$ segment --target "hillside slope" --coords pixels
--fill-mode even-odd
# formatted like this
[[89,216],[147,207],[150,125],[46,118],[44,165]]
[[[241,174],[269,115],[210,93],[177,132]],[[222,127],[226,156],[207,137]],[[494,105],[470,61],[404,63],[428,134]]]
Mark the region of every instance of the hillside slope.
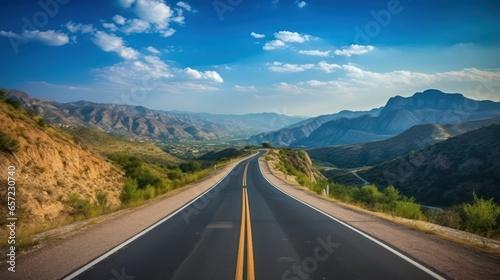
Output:
[[[68,211],[72,210],[67,203],[69,196],[74,193],[81,198],[96,202],[96,192],[100,191],[107,194],[107,207],[115,207],[120,205],[119,197],[123,184],[123,173],[100,156],[89,150],[86,146],[73,141],[72,137],[61,131],[45,124],[37,115],[17,109],[0,100],[0,129],[2,136],[2,142],[0,146],[0,182],[7,182],[7,166],[15,166],[17,216],[23,226],[56,222],[68,218]],[[6,205],[6,188],[2,188],[0,192],[3,205]],[[5,214],[6,207],[1,207],[1,215]],[[17,144],[12,147],[8,142]]]
[[500,202],[500,125],[492,125],[465,133],[417,151],[408,155],[377,166],[369,170],[358,173],[365,179],[381,186],[393,185],[407,196],[413,196],[421,203],[430,205],[447,206],[472,200],[472,192],[475,191],[479,197],[483,196],[488,199],[493,197],[496,202]]
[[299,139],[290,145],[297,147],[319,147],[335,145],[344,145],[386,139],[401,133],[413,126],[423,124],[445,124],[500,117],[500,102],[471,100],[460,94],[452,94],[444,93],[438,90],[427,90],[417,93],[410,97],[406,98],[398,96],[390,99],[384,107],[379,116],[364,116],[352,119],[343,118],[328,122],[312,132],[308,137]]
[[325,123],[342,118],[351,119],[366,115],[375,116],[380,113],[381,109],[380,108],[365,112],[363,111],[358,112],[345,110],[335,114],[324,115],[302,121],[291,125],[276,131],[266,132],[251,137],[247,140],[252,143],[258,143],[267,142],[274,146],[289,146],[294,142],[309,136],[311,133]]
[[213,140],[212,139],[245,137],[266,131],[276,130],[304,119],[300,117],[294,117],[272,113],[240,115],[216,115],[204,113],[170,112],[150,109],[140,106],[109,104],[102,104],[85,101],[62,103],[50,100],[32,98],[24,92],[12,90],[7,92],[7,97],[19,100],[25,108],[32,109],[46,119],[50,123],[74,126],[83,126],[96,127],[105,132],[132,140],[158,140],[181,141]]
[[272,170],[275,170],[279,176],[290,182],[299,184],[303,186],[313,185],[321,181],[325,181],[326,178],[313,166],[312,162],[307,153],[301,150],[287,149],[272,149],[266,154],[265,158],[269,163]]
[[493,124],[500,124],[500,118],[491,119],[444,125],[428,124],[414,126],[402,133],[389,139],[358,144],[318,148],[306,150],[312,159],[318,160],[330,163],[340,168],[353,168],[365,166],[372,166],[408,153],[412,151],[417,150],[469,131]]

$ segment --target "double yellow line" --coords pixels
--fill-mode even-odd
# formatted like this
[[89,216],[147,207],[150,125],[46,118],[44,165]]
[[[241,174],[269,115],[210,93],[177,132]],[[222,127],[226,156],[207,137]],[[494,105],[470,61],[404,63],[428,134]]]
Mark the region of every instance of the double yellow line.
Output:
[[247,189],[246,182],[247,184],[246,176],[247,178],[248,163],[247,163],[244,170],[243,179],[242,186],[243,184],[242,195],[242,211],[240,233],[238,251],[238,255],[235,280],[241,280],[245,279],[248,280],[255,280],[254,258],[253,249],[253,244],[251,224]]

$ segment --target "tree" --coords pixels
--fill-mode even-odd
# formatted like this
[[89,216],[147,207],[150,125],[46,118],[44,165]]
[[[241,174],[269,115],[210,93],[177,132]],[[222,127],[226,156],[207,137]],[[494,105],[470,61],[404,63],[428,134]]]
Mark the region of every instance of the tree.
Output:
[[271,148],[271,146],[269,142],[263,142],[262,144],[262,148],[267,148],[267,149]]

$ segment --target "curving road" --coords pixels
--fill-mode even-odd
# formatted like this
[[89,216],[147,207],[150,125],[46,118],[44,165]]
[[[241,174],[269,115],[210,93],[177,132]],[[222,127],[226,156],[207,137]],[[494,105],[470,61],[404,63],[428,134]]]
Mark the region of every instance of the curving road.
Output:
[[291,280],[314,279],[442,279],[439,275],[380,242],[296,200],[272,186],[260,172],[257,155],[240,163],[223,179],[206,193],[143,232],[69,275],[66,279],[204,279],[287,279]]

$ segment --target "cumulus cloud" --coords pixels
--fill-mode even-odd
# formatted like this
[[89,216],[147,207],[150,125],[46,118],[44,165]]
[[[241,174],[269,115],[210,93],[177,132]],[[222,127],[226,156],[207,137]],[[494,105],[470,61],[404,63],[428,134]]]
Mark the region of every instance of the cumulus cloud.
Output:
[[173,15],[173,11],[167,4],[162,1],[150,0],[137,0],[135,3],[134,12],[142,19],[150,23],[155,24],[161,29],[168,27],[170,19]]
[[313,38],[311,35],[305,34],[300,34],[297,32],[283,31],[281,31],[274,33],[275,40],[267,41],[263,47],[264,50],[273,50],[285,48],[287,47],[287,43],[303,43],[312,39]]
[[338,70],[343,68],[340,65],[336,64],[330,64],[324,61],[322,61],[317,64],[318,68],[328,73],[333,72],[334,70]]
[[139,19],[133,19],[131,20],[127,20],[126,25],[124,25],[121,29],[124,33],[128,35],[134,33],[143,33],[149,30],[150,26],[151,25],[147,22],[143,20]]
[[299,54],[302,54],[312,56],[328,57],[330,53],[330,51],[311,50],[298,50]]
[[106,67],[102,69],[96,70],[98,77],[102,78],[114,84],[120,84],[124,85],[144,87],[146,81],[152,86],[161,79],[163,80],[174,78],[172,71],[168,65],[156,56],[144,56],[135,60],[128,60]]
[[203,79],[212,81],[217,83],[221,83],[224,81],[223,80],[219,74],[215,71],[208,71],[202,72],[188,67],[184,69],[184,71],[190,78],[197,79]]
[[275,38],[285,42],[302,43],[311,39],[311,36],[306,34],[300,34],[296,32],[284,31],[279,31],[274,34]]
[[153,54],[160,54],[161,52],[157,49],[152,46],[149,46],[145,49],[148,51]]
[[118,15],[116,15],[112,18],[115,23],[120,25],[124,25],[126,21],[126,17],[125,19],[123,16],[116,14]]
[[123,7],[128,8],[136,1],[134,0],[118,0],[118,1]]
[[271,40],[273,41],[266,42],[264,46],[263,47],[264,50],[273,50],[283,48],[287,47],[286,46],[286,45],[283,41],[279,40]]
[[93,25],[91,24],[83,25],[85,24],[75,23],[71,21],[65,24],[65,26],[71,33],[75,33],[80,32],[84,34],[91,33],[94,31]]
[[277,62],[275,62],[267,64],[269,70],[276,72],[301,72],[313,69],[317,70],[321,70],[327,73],[334,72],[332,71],[342,69],[342,66],[335,64],[330,64],[324,61],[322,61],[316,64],[293,64]]
[[268,64],[270,70],[274,72],[302,72],[306,70],[314,68],[314,64],[291,64],[276,62],[272,62],[274,63]]
[[308,4],[304,1],[299,1],[301,2],[297,2],[297,6],[300,8],[303,8]]
[[264,34],[260,34],[253,32],[251,32],[250,35],[255,38],[257,39],[264,38],[265,38],[265,35]]
[[353,55],[360,55],[365,54],[374,50],[374,47],[370,45],[365,45],[367,46],[354,44],[353,45],[339,49],[335,50],[334,52],[336,55],[349,57]]
[[2,30],[0,32],[0,36],[11,38],[18,40],[22,42],[27,42],[31,41],[38,42],[51,46],[60,46],[65,45],[69,43],[69,39],[68,35],[60,31],[49,30],[45,31],[33,30],[26,30],[21,34],[17,34],[13,32],[7,32]]
[[114,52],[118,54],[125,59],[136,59],[139,54],[137,51],[130,47],[126,47],[123,39],[114,35],[101,31],[97,31],[94,36],[92,41],[104,51],[109,52]]
[[182,1],[178,1],[176,5],[188,11],[192,11],[192,7],[187,3]]

